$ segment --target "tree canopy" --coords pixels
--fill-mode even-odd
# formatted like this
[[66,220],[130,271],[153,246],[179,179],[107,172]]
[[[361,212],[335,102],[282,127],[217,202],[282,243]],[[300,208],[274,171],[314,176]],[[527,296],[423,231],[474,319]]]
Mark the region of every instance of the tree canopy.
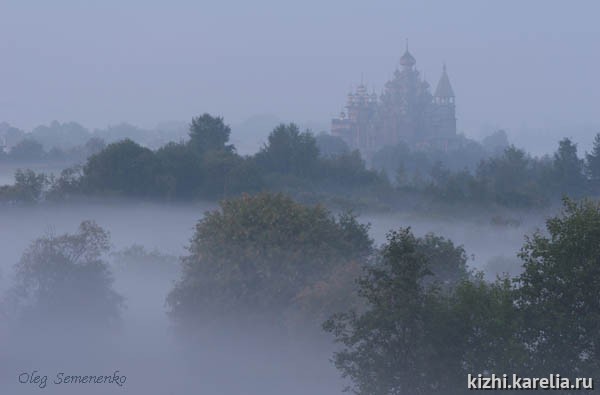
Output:
[[246,195],[222,202],[220,209],[209,212],[198,223],[189,249],[190,254],[183,259],[183,276],[169,296],[168,301],[172,316],[178,321],[199,320],[228,315],[233,316],[273,314],[279,316],[292,305],[295,296],[307,286],[327,276],[337,266],[355,260],[362,260],[371,252],[372,242],[367,233],[367,226],[359,224],[352,215],[343,215],[337,218],[321,206],[304,206],[281,194],[262,193],[255,196]]
[[88,328],[100,328],[117,324],[124,299],[112,289],[112,276],[107,263],[103,258],[109,248],[109,234],[95,223],[90,221],[85,221],[80,224],[77,233],[57,235],[49,234],[33,241],[23,254],[16,267],[16,283],[12,293],[14,302],[23,319],[33,325],[60,326],[88,326]]

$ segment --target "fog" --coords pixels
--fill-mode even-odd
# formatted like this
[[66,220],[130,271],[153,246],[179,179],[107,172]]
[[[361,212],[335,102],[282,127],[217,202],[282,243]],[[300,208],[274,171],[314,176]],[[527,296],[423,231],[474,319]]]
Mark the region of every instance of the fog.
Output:
[[[68,394],[81,393],[81,385],[50,384],[61,371],[68,375],[111,375],[117,370],[128,378],[124,386],[126,393],[137,394],[155,393],[288,394],[337,394],[344,385],[329,359],[332,348],[323,338],[292,340],[251,328],[223,328],[205,335],[202,341],[189,344],[177,340],[170,329],[164,302],[166,295],[178,276],[177,259],[173,258],[173,271],[162,272],[122,270],[113,265],[116,291],[125,296],[126,308],[121,329],[111,334],[90,333],[75,326],[64,332],[57,333],[41,328],[8,327],[3,334],[0,357],[2,387],[10,393],[21,394],[37,393],[39,384],[20,384],[16,379],[16,374],[36,372],[41,376],[49,376],[45,393]],[[195,224],[205,210],[213,208],[215,204],[169,205],[130,203],[90,203],[79,205],[1,209],[0,246],[2,253],[2,292],[10,287],[13,267],[28,244],[34,239],[48,232],[61,233],[73,231],[82,220],[93,219],[111,233],[112,251],[118,251],[134,244],[172,256],[184,254]],[[452,238],[466,247],[469,253],[475,253],[477,263],[492,256],[510,254],[519,248],[523,234],[536,220],[530,219],[525,226],[504,228],[471,220],[431,220],[404,214],[389,216],[362,214],[360,221],[372,223],[371,234],[379,244],[384,241],[385,233],[392,228],[411,225],[417,234],[433,231]],[[107,384],[86,386],[85,392],[91,394],[123,393],[123,387]]]
[[[60,371],[67,375],[112,375],[117,370],[127,378],[123,388],[116,384],[90,385],[85,387],[85,394],[127,393],[132,394],[162,393],[251,394],[339,394],[345,384],[330,361],[333,347],[325,335],[298,336],[290,338],[268,328],[239,327],[233,326],[209,330],[193,343],[182,340],[175,336],[166,313],[165,298],[179,274],[178,256],[184,254],[196,223],[205,211],[215,207],[214,203],[187,205],[171,205],[129,202],[125,203],[88,203],[84,204],[1,209],[0,239],[2,291],[9,289],[13,276],[13,268],[29,242],[49,232],[57,234],[73,231],[82,220],[93,219],[111,233],[112,252],[118,252],[135,244],[143,246],[147,251],[155,250],[171,259],[172,270],[153,271],[142,265],[138,270],[116,265],[114,253],[111,259],[116,291],[125,296],[122,326],[114,332],[105,333],[78,327],[73,327],[57,332],[45,327],[24,327],[8,325],[3,329],[0,358],[2,388],[13,394],[38,393],[40,383],[20,384],[16,376],[23,373],[48,376],[44,394],[81,394],[82,385],[52,384]],[[470,263],[472,268],[483,269],[490,258],[514,256],[523,241],[523,235],[538,226],[543,218],[541,214],[518,218],[512,226],[494,226],[489,215],[474,216],[467,219],[436,218],[408,213],[382,214],[363,213],[358,220],[371,224],[370,235],[381,245],[388,230],[411,225],[417,235],[435,232],[465,246],[468,253],[475,255]]]
[[[27,132],[55,121],[80,123],[81,141],[64,138],[82,152],[87,137],[100,136],[110,144],[134,129],[139,144],[155,149],[170,141],[184,141],[191,118],[206,113],[223,118],[232,131],[214,151],[193,141],[170,146],[171,151],[149,153],[152,165],[135,174],[137,159],[115,171],[112,159],[127,157],[128,152],[103,158],[95,185],[83,176],[52,198],[43,178],[37,196],[19,185],[6,186],[0,208],[0,392],[8,394],[235,394],[339,394],[349,384],[331,360],[338,347],[319,325],[293,327],[268,324],[290,317],[269,317],[269,323],[250,325],[240,319],[213,325],[209,316],[203,328],[183,335],[169,314],[168,296],[182,276],[182,264],[198,223],[222,195],[237,194],[247,180],[250,191],[285,191],[298,200],[367,207],[356,213],[360,223],[367,224],[377,247],[385,244],[388,231],[410,227],[417,238],[432,232],[465,248],[471,273],[482,272],[487,281],[521,272],[518,254],[527,236],[544,226],[546,218],[557,213],[563,178],[550,190],[535,186],[554,182],[554,162],[531,162],[528,168],[545,165],[549,172],[521,196],[519,186],[531,187],[524,179],[510,188],[515,174],[501,171],[497,188],[446,202],[447,191],[414,177],[413,190],[399,181],[404,165],[391,169],[399,174],[369,173],[362,162],[344,154],[338,162],[315,155],[313,173],[278,173],[269,160],[243,157],[258,152],[277,123],[294,121],[301,130],[326,131],[344,106],[348,92],[364,81],[369,93],[383,91],[407,46],[416,59],[416,67],[434,88],[445,63],[456,97],[457,133],[478,140],[504,128],[510,142],[537,156],[554,153],[561,138],[568,137],[578,146],[577,175],[583,175],[583,156],[600,130],[598,76],[599,2],[519,1],[490,2],[456,1],[305,2],[205,2],[105,1],[92,4],[70,0],[10,2],[0,4],[0,121]],[[18,296],[18,263],[36,239],[49,235],[73,234],[88,219],[110,233],[110,251],[101,254],[109,265],[113,289],[124,298],[120,322],[110,329],[64,322],[50,310],[21,322],[10,303]],[[10,144],[0,138],[0,154],[7,155],[0,165],[0,186],[13,183],[13,175],[19,167],[54,175],[85,157],[73,155],[9,158]],[[71,376],[116,376],[118,384],[56,384],[58,377]],[[345,274],[332,272],[301,289],[302,293]],[[200,280],[189,299],[196,304],[204,291]],[[600,180],[600,158],[594,180],[582,176],[584,187]],[[108,183],[124,168],[118,189]],[[94,307],[81,302],[77,308],[92,314]],[[495,180],[495,173],[479,182],[485,187]],[[459,192],[472,184],[453,181]],[[355,297],[354,289],[342,289],[346,298]],[[184,154],[200,149],[188,164]],[[323,303],[333,293],[329,288],[320,296]],[[551,193],[543,210],[535,205]],[[344,256],[349,272],[355,259]],[[229,155],[229,142],[241,156]],[[147,175],[156,184],[144,183],[140,175]],[[581,189],[596,197],[598,189]],[[269,248],[280,248],[275,236]],[[510,199],[500,199],[505,186]],[[427,200],[417,210],[415,199]],[[140,197],[123,201],[112,196]],[[291,156],[283,150],[282,163]],[[47,152],[53,142],[44,141]]]
[[[166,393],[272,394],[335,393],[342,387],[338,374],[329,360],[331,348],[322,349],[306,340],[292,342],[264,329],[221,327],[190,343],[177,341],[171,330],[166,313],[165,298],[179,274],[177,255],[182,255],[193,232],[194,225],[206,209],[214,208],[214,203],[183,206],[127,203],[123,204],[88,204],[76,206],[1,209],[0,237],[2,293],[10,287],[13,267],[31,240],[50,232],[57,234],[74,231],[82,220],[93,219],[110,232],[113,252],[135,244],[173,257],[173,270],[153,271],[142,265],[139,271],[112,265],[115,290],[125,297],[122,327],[113,332],[105,333],[94,328],[71,327],[57,332],[45,327],[3,326],[0,347],[0,380],[3,390],[15,394],[45,393],[54,394],[80,394],[82,385],[52,384],[60,371],[67,375],[112,375],[116,370],[127,377],[122,389],[118,384],[84,385],[86,394],[126,393],[131,394]],[[42,377],[48,375],[46,387],[39,389],[40,383],[22,384],[17,379],[20,374],[34,372]]]
[[[503,2],[497,3],[466,1],[441,2],[385,1],[375,5],[358,2],[305,2],[294,4],[271,1],[243,2],[119,2],[111,0],[92,5],[66,0],[47,2],[3,2],[1,6],[0,43],[0,119],[27,130],[52,120],[77,121],[90,128],[101,128],[124,121],[149,128],[164,120],[189,121],[191,114],[206,112],[223,115],[229,123],[238,124],[258,114],[269,114],[284,120],[325,125],[340,112],[350,87],[359,84],[362,74],[368,87],[380,91],[395,69],[407,38],[419,68],[434,87],[445,61],[457,98],[458,130],[477,138],[496,128],[506,128],[512,140],[539,154],[555,147],[556,137],[570,136],[587,149],[589,129],[597,131],[600,125],[595,104],[600,96],[595,86],[600,59],[595,48],[600,32],[595,17],[600,10],[597,1],[582,1],[575,4],[556,1]],[[541,144],[534,141],[540,132],[552,137]]]

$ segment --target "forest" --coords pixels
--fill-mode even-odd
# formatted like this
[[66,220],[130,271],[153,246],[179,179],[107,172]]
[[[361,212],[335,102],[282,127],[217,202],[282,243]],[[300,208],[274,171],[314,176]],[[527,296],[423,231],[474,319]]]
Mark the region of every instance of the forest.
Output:
[[[88,197],[129,198],[163,201],[208,201],[265,191],[284,192],[304,202],[323,202],[340,208],[393,210],[408,206],[413,208],[416,200],[424,208],[442,204],[485,208],[494,207],[525,209],[555,205],[566,195],[579,198],[597,195],[600,190],[600,134],[595,136],[592,151],[580,157],[576,145],[568,138],[561,139],[553,155],[535,157],[509,143],[503,130],[492,134],[481,143],[463,137],[459,147],[449,151],[410,148],[404,143],[382,149],[375,154],[368,165],[358,151],[351,151],[342,139],[323,133],[314,135],[309,130],[302,132],[296,124],[280,124],[271,131],[261,149],[253,155],[239,155],[230,140],[231,129],[222,118],[205,113],[192,119],[187,138],[150,149],[128,138],[105,145],[99,137],[90,139],[77,153],[86,158],[54,175],[20,168],[15,173],[14,184],[0,187],[0,202],[5,204],[38,203],[44,201],[70,201]],[[42,143],[26,139],[12,147],[6,157],[44,158]]]
[[[159,334],[145,350],[154,349],[166,336],[189,349],[187,359],[203,364],[195,347],[211,349],[210,364],[225,350],[236,357],[235,376],[261,358],[270,346],[287,362],[266,360],[294,371],[287,363],[322,365],[331,360],[342,380],[326,383],[332,391],[344,389],[357,394],[463,394],[468,374],[516,374],[522,377],[562,376],[553,392],[573,394],[570,378],[598,377],[600,356],[598,283],[600,247],[600,205],[595,199],[600,183],[600,135],[596,136],[593,151],[579,159],[576,146],[568,139],[561,140],[554,155],[536,159],[506,142],[481,158],[472,145],[460,153],[416,152],[403,145],[377,153],[370,169],[357,151],[351,152],[334,137],[301,132],[295,124],[281,124],[272,131],[262,149],[254,155],[240,156],[229,140],[230,130],[222,118],[205,114],[192,119],[188,140],[151,149],[128,139],[111,143],[92,154],[81,164],[64,169],[58,177],[29,170],[17,170],[14,184],[0,187],[0,199],[7,210],[57,209],[92,199],[114,203],[118,199],[165,203],[215,201],[204,213],[196,212],[190,233],[176,238],[186,251],[181,257],[135,244],[116,250],[109,231],[90,218],[63,233],[52,229],[30,241],[14,265],[14,278],[2,286],[0,331],[13,340],[15,347],[3,345],[8,356],[35,337],[51,343],[70,332],[69,344],[90,352],[90,344],[117,336],[130,340],[121,345],[103,345],[129,351],[135,342],[124,334],[133,320],[149,326],[141,332],[153,333],[157,315],[166,315],[169,335]],[[408,220],[385,230],[385,239],[374,240],[371,226],[351,209],[392,213],[411,201],[430,207],[443,203],[443,211],[462,206],[474,208],[502,207],[507,215],[542,208],[552,214],[526,235],[513,258],[499,263],[494,276],[461,244],[438,232],[415,232]],[[521,229],[521,221],[495,217],[485,226]],[[168,362],[180,367],[181,360],[169,353]],[[588,386],[575,392],[593,393]],[[392,168],[398,169],[393,180],[389,175]]]

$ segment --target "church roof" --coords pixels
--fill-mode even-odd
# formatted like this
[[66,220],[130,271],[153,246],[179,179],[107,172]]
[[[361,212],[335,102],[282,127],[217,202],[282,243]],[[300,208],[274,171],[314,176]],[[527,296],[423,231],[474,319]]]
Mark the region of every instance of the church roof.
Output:
[[415,59],[410,53],[407,48],[405,52],[400,59],[400,63],[402,66],[406,66],[411,67],[415,65],[416,64],[416,60]]
[[444,64],[442,74],[435,91],[435,96],[438,97],[449,98],[455,96],[446,71],[446,67]]

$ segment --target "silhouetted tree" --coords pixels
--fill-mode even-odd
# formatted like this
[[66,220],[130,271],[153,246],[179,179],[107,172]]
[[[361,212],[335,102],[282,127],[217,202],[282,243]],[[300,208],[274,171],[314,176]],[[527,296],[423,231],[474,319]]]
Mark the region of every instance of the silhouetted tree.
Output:
[[597,133],[594,139],[592,151],[591,153],[587,153],[586,156],[585,169],[588,176],[596,188],[598,188],[600,181],[600,133]]
[[536,364],[536,374],[560,373],[564,376],[593,377],[600,373],[600,300],[598,296],[600,292],[600,209],[600,203],[586,200],[580,202],[564,199],[563,214],[549,219],[546,223],[547,234],[537,232],[527,239],[520,255],[524,265],[524,271],[519,278],[519,305],[525,316],[525,334]]
[[122,304],[123,298],[113,291],[111,285],[113,280],[107,263],[102,258],[109,248],[109,234],[92,221],[84,221],[80,225],[77,233],[58,235],[50,234],[33,241],[23,254],[16,267],[16,283],[12,295],[22,318],[33,325],[56,325],[70,328],[74,326],[87,325],[91,328],[109,326],[117,322]]
[[[487,285],[480,277],[468,278],[464,265],[464,251],[445,239],[431,235],[423,239],[416,238],[408,228],[389,233],[379,261],[366,267],[366,273],[358,281],[358,295],[362,297],[366,305],[362,311],[353,310],[335,315],[324,324],[324,328],[333,334],[343,348],[334,354],[334,362],[343,375],[351,379],[353,385],[348,389],[358,394],[464,394],[465,378],[467,373],[488,371],[493,372],[513,371],[524,359],[524,347],[518,336],[520,328],[517,311],[514,306],[513,287],[508,279]],[[447,292],[440,292],[439,282],[432,281],[436,268],[442,276],[452,279],[453,285]],[[454,272],[451,276],[439,270],[442,266]],[[445,258],[456,263],[450,266],[442,263]]]
[[554,155],[553,168],[553,180],[558,193],[576,195],[580,195],[585,187],[584,168],[584,162],[577,155],[577,146],[570,139],[566,138],[559,142],[559,147],[557,151]]
[[292,123],[290,124],[281,124],[274,129],[268,137],[268,141],[256,156],[257,163],[267,171],[272,172],[286,174],[292,174],[301,177],[309,177],[313,175],[316,168],[317,160],[319,153],[314,136],[308,132],[300,132],[298,127]]
[[203,174],[202,162],[200,157],[186,144],[180,143],[170,143],[157,150],[155,154],[159,163],[160,170],[157,175],[157,188],[163,196],[170,198],[183,199],[189,199],[198,196],[202,186]]
[[225,124],[222,117],[214,117],[207,113],[197,117],[193,118],[190,127],[190,137],[189,146],[196,152],[201,154],[208,151],[234,151],[233,145],[228,145],[231,131],[230,127]]
[[83,187],[94,193],[136,196],[151,196],[157,194],[156,185],[156,178],[160,165],[152,151],[139,145],[131,140],[127,139],[117,143],[112,143],[99,153],[90,157],[83,169]]

